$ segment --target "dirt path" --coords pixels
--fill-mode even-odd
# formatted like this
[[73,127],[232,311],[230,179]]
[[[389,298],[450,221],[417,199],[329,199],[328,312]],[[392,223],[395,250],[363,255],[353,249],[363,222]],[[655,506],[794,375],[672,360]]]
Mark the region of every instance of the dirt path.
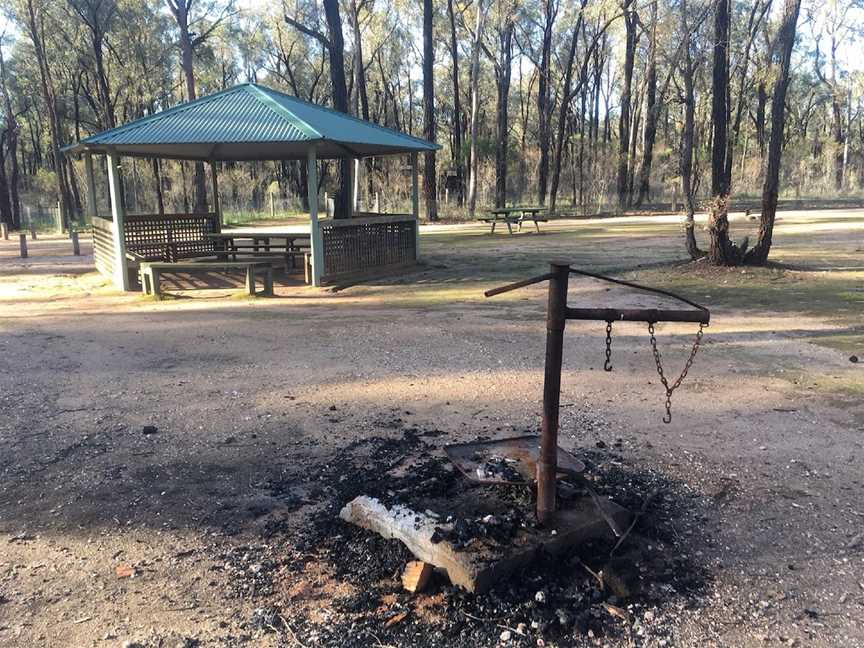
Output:
[[[76,259],[59,255],[61,242],[37,241],[24,268],[6,242],[0,246],[0,646],[315,646],[495,646],[506,627],[525,623],[526,637],[512,632],[507,645],[612,646],[859,646],[864,644],[864,435],[864,363],[849,362],[864,341],[864,219],[861,212],[784,213],[777,232],[777,256],[790,264],[825,269],[709,272],[652,265],[681,258],[674,219],[552,222],[544,234],[489,238],[476,226],[441,226],[423,231],[425,269],[417,275],[331,293],[282,288],[277,299],[248,301],[218,294],[153,304],[133,295],[117,295]],[[590,268],[647,269],[627,275],[685,291],[712,307],[712,324],[690,377],[675,397],[672,424],[662,424],[662,397],[644,329],[616,326],[612,373],[603,372],[602,326],[568,324],[562,394],[562,442],[575,451],[588,450],[597,470],[633,476],[630,504],[641,502],[649,483],[663,484],[667,494],[650,514],[665,531],[646,526],[633,541],[644,567],[639,595],[617,603],[630,611],[631,625],[598,612],[564,624],[556,611],[519,598],[544,586],[530,575],[483,600],[487,614],[442,584],[415,600],[400,592],[391,569],[403,559],[397,548],[380,546],[347,528],[314,526],[317,513],[340,498],[336,468],[380,472],[382,447],[421,457],[452,441],[538,429],[542,383],[544,294],[538,287],[487,301],[481,290],[541,270],[546,258],[565,255]],[[681,364],[693,329],[666,326],[659,337],[671,373]],[[648,303],[649,299],[578,282],[572,300]],[[303,538],[315,527],[352,540],[309,547]],[[406,620],[387,626],[396,610],[409,610]],[[133,578],[118,578],[117,568],[131,567]]]

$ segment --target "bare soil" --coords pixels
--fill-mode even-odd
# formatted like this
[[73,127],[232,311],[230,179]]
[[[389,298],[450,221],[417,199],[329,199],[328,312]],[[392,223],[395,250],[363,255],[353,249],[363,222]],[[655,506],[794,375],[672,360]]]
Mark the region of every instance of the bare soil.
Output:
[[[488,236],[486,227],[462,224],[424,227],[421,239],[424,262],[418,273],[334,291],[282,285],[274,299],[244,299],[231,290],[191,292],[160,304],[115,291],[92,268],[92,257],[73,258],[68,240],[39,236],[25,262],[17,258],[17,240],[0,243],[0,647],[156,646],[861,646],[864,639],[864,210],[782,212],[769,269],[715,269],[684,261],[679,221],[672,216],[550,222],[539,234]],[[672,424],[661,422],[663,395],[643,326],[617,323],[613,330],[613,373],[603,372],[603,324],[568,323],[562,384],[561,444],[586,461],[600,491],[635,511],[655,492],[635,530],[610,563],[608,546],[593,546],[556,564],[539,564],[479,598],[457,591],[439,578],[420,596],[401,592],[399,574],[408,556],[403,547],[337,521],[335,514],[350,496],[405,487],[408,464],[427,478],[444,479],[441,447],[447,443],[536,432],[539,428],[545,335],[543,286],[484,300],[482,290],[544,271],[546,260],[564,257],[581,267],[680,291],[712,309],[712,323],[690,375],[674,397]],[[655,305],[653,297],[573,278],[571,303]],[[669,375],[677,375],[694,336],[692,326],[658,326],[658,340]],[[600,588],[591,570],[625,579],[627,592]],[[752,231],[754,224],[741,215],[733,222],[737,237]]]

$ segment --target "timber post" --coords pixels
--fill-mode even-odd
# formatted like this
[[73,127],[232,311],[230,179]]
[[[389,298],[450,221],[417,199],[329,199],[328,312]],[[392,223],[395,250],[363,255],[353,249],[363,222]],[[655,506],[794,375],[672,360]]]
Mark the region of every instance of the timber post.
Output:
[[20,254],[20,258],[24,259],[28,257],[28,253],[26,235],[25,233],[20,233],[19,236]]
[[74,256],[79,256],[81,255],[80,251],[79,238],[78,232],[73,229],[70,232],[70,238],[72,243],[73,253]]
[[118,155],[111,151],[108,155],[108,174],[112,216],[113,218],[112,235],[114,255],[114,283],[116,288],[123,291],[129,291],[129,285],[125,244],[125,211],[120,184]]

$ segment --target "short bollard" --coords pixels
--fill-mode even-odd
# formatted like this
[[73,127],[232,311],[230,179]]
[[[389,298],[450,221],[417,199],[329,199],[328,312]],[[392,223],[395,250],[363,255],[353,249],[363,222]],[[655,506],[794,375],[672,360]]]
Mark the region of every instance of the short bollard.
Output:
[[25,232],[19,235],[20,251],[20,258],[27,258],[28,254],[26,236]]
[[2,230],[2,235],[4,240],[9,240],[9,228],[7,224],[5,223],[0,223],[0,230]]
[[34,224],[32,222],[29,227],[30,230],[31,240],[36,240],[37,238],[36,228]]
[[73,250],[73,255],[80,256],[80,248],[79,243],[78,232],[74,230],[70,232],[70,237],[72,242]]

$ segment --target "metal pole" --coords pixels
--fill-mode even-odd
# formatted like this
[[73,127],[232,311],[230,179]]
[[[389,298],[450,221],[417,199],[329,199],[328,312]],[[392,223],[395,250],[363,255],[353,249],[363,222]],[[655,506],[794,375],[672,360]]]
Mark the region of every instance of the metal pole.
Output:
[[537,467],[537,518],[540,523],[547,523],[553,516],[556,509],[556,489],[560,388],[563,352],[563,338],[566,320],[569,265],[553,262],[550,266],[550,273],[547,314],[547,336],[543,401],[543,411],[540,452]]
[[317,152],[314,146],[309,149],[307,156],[307,189],[310,219],[310,238],[312,273],[312,286],[320,286],[323,273],[323,244],[318,216],[318,188],[317,165]]

